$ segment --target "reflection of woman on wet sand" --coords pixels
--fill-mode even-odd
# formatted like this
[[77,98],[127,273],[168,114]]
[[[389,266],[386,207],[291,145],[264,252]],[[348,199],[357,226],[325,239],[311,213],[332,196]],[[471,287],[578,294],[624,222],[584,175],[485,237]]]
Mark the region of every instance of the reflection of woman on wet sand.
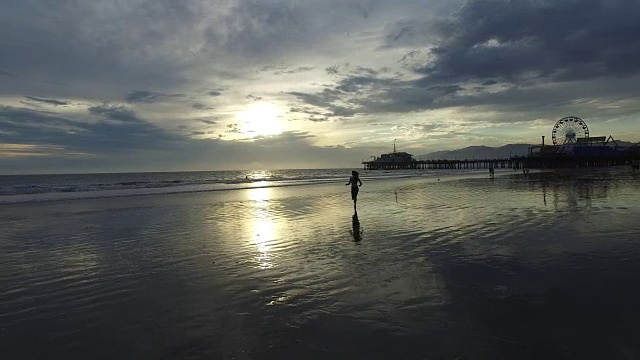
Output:
[[356,208],[357,196],[359,191],[359,187],[363,185],[359,177],[359,175],[357,171],[352,171],[352,175],[349,180],[349,182],[345,185],[350,185],[351,183],[351,193],[352,199],[354,203],[354,211]]
[[360,224],[357,213],[356,211],[352,217],[352,233],[355,242],[358,242],[362,240],[362,232],[360,226]]

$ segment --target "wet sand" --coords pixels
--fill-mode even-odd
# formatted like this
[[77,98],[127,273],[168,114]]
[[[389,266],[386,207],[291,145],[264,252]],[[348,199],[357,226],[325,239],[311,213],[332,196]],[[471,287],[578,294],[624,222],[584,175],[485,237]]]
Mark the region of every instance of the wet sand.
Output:
[[340,184],[255,189],[220,192],[9,205],[0,206],[0,311],[2,353],[4,358],[193,358],[256,359],[281,358],[526,359],[629,359],[640,358],[640,238],[640,174],[623,167],[546,173],[498,173],[494,180],[484,176],[442,180],[401,179],[366,182],[360,190],[357,218],[354,214],[348,187]]

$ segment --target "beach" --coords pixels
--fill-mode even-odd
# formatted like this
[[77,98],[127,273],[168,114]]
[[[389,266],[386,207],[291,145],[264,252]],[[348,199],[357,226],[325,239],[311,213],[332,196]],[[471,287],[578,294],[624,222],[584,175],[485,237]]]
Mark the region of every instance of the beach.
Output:
[[640,358],[637,326],[640,320],[640,174],[626,167],[523,173],[497,170],[494,180],[484,173],[442,177],[381,179],[363,182],[355,215],[346,182],[294,186],[246,188],[229,190],[8,204],[0,205],[0,266],[2,354],[6,359],[69,358],[204,358],[227,359],[314,358],[411,359],[629,359]]

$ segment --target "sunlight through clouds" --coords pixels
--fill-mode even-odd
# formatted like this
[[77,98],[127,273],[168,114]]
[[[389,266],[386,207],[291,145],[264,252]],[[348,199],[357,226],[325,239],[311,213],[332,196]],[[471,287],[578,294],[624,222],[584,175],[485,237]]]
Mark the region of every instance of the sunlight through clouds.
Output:
[[269,102],[257,102],[249,105],[245,110],[241,111],[237,114],[237,118],[241,125],[241,130],[242,134],[252,136],[261,136],[276,135],[282,133],[285,129],[285,123],[281,118],[282,114],[281,110],[275,105]]

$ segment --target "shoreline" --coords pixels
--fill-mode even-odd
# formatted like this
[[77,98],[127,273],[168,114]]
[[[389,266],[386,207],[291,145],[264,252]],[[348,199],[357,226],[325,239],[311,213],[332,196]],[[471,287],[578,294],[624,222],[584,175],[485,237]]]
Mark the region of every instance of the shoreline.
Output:
[[[189,185],[183,185],[143,188],[121,189],[70,192],[62,191],[32,194],[22,194],[0,195],[0,206],[25,203],[47,203],[61,201],[72,201],[111,198],[123,198],[144,196],[185,194],[250,190],[248,189],[308,186],[342,183],[343,178],[326,178],[324,179],[277,180],[276,181],[260,180],[244,183],[220,183]],[[459,170],[455,172],[438,170],[418,174],[401,174],[397,176],[371,177],[363,176],[360,177],[367,182],[376,181],[390,181],[402,179],[421,179],[425,181],[448,181],[467,178],[481,178],[486,175],[484,170],[472,170],[460,175]],[[503,176],[509,173],[513,174],[510,170],[502,169],[496,172],[496,176]],[[362,171],[360,175],[372,173],[375,175],[376,171]],[[348,174],[344,173],[348,180]]]

